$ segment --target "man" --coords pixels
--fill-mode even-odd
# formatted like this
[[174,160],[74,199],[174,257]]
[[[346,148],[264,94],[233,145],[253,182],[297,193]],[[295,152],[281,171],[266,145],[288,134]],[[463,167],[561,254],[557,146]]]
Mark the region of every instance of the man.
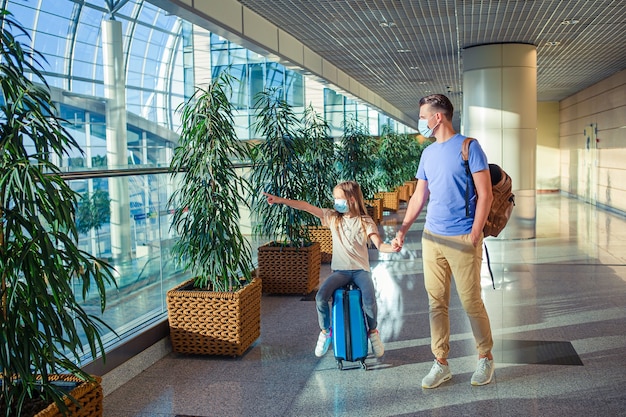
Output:
[[[424,150],[418,168],[416,189],[407,206],[405,217],[393,243],[399,247],[403,245],[406,233],[421,212],[428,199],[428,206],[422,241],[422,250],[425,286],[428,294],[432,352],[436,358],[430,372],[422,381],[422,388],[435,388],[452,377],[447,360],[449,352],[450,324],[448,315],[452,275],[454,278],[458,294],[470,322],[479,356],[478,365],[471,379],[471,385],[484,385],[491,382],[495,370],[491,351],[493,344],[489,319],[481,297],[480,272],[482,257],[483,228],[493,199],[487,158],[477,141],[472,141],[469,154],[469,163],[475,187],[470,184],[461,154],[462,144],[465,137],[456,133],[452,125],[453,105],[445,95],[435,94],[420,99],[418,130],[426,137],[435,137],[436,141]],[[466,192],[469,188],[469,216],[466,212]]]

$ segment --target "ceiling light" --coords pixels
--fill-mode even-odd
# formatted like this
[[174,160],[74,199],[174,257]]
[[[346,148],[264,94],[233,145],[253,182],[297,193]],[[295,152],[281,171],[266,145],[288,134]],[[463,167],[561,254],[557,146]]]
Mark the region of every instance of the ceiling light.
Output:
[[400,53],[407,53],[412,51],[409,49],[397,49],[397,52]]
[[556,41],[549,41],[545,43],[545,46],[556,46],[560,45],[560,42]]
[[578,24],[580,21],[577,19],[566,19],[561,22],[561,25],[571,25]]
[[416,70],[421,69],[417,66],[410,66],[409,69],[414,70]]
[[384,21],[379,23],[379,26],[383,28],[394,27],[397,25],[393,22]]

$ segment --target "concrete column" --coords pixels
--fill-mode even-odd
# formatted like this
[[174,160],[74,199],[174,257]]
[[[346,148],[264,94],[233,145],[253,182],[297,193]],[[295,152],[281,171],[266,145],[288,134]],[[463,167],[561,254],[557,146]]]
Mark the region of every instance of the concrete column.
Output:
[[516,204],[512,217],[500,237],[511,239],[535,238],[536,216],[536,143],[537,113],[537,61],[536,46],[527,44],[490,44],[468,48],[463,51],[463,90],[462,131],[465,135],[477,138],[488,156],[489,161],[500,165],[512,178]]
[[[126,168],[128,164],[127,149],[127,132],[125,82],[125,73],[123,47],[122,28],[121,22],[110,20],[103,20],[102,25],[103,66],[104,74],[104,88],[106,103],[106,126],[107,164],[109,169],[115,169]],[[128,181],[127,177],[109,178],[109,195],[111,199],[111,251],[114,259],[128,259],[131,255],[130,219],[130,211]]]

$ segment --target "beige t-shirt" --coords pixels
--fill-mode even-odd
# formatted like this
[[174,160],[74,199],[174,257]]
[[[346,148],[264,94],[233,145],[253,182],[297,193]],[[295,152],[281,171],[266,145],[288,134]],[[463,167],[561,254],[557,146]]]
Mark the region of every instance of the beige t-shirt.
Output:
[[333,249],[331,267],[332,270],[361,270],[370,271],[369,258],[367,245],[368,237],[372,234],[378,234],[378,228],[370,216],[365,216],[348,218],[344,216],[338,229],[335,224],[336,219],[332,214],[335,210],[327,209],[323,209],[324,215],[322,221],[322,225],[327,227],[331,230],[333,245]]

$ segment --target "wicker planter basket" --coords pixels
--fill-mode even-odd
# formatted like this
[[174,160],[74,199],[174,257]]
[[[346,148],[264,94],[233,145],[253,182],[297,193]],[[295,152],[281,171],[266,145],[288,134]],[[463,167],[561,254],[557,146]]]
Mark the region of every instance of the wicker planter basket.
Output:
[[[103,392],[101,384],[102,379],[98,376],[94,376],[95,381],[91,382],[85,381],[75,376],[62,374],[60,375],[52,375],[48,378],[52,381],[79,382],[81,383],[69,393],[80,405],[74,404],[67,396],[64,403],[68,406],[69,412],[66,416],[77,417],[99,417],[103,416]],[[59,410],[56,404],[52,403],[46,408],[35,415],[35,417],[60,417],[64,416]]]
[[319,242],[313,242],[310,246],[302,248],[284,247],[271,242],[258,248],[258,275],[263,283],[263,292],[275,294],[310,294],[319,284],[319,277],[321,266],[321,257],[320,246]]
[[321,263],[330,263],[332,260],[332,251],[333,247],[332,240],[332,235],[330,230],[328,227],[318,226],[310,226],[309,231],[311,240],[320,244]]
[[398,193],[398,197],[400,201],[404,201],[407,202],[410,198],[410,190],[408,185],[404,184],[397,187],[396,190]]
[[375,194],[375,198],[381,198],[383,201],[383,209],[391,211],[397,211],[399,207],[399,196],[397,191],[393,191],[389,192],[380,192]]
[[376,224],[380,224],[380,220],[378,217],[378,212],[376,208],[368,205],[367,207],[366,205],[367,213],[372,219]]
[[383,200],[378,198],[371,200],[365,200],[366,206],[369,216],[370,215],[376,224],[380,224],[382,220],[383,214]]
[[405,181],[404,184],[405,185],[409,187],[409,198],[412,196],[415,191],[417,183],[417,181]]
[[259,338],[260,331],[261,283],[257,276],[252,282],[236,292],[217,292],[192,289],[188,289],[193,280],[187,281],[172,289],[167,292],[167,304],[171,343],[174,352],[189,354],[235,356],[240,356]]

